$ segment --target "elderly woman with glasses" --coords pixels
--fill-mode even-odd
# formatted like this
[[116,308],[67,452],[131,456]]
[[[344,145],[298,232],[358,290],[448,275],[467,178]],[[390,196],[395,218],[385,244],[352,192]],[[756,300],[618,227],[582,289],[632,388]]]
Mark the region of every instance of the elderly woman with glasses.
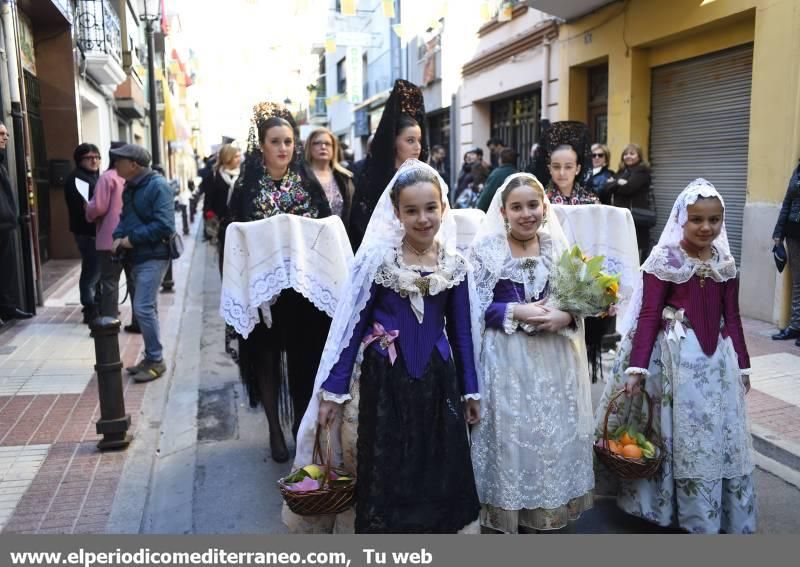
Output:
[[325,128],[320,128],[313,131],[307,138],[305,148],[305,160],[311,175],[320,183],[328,200],[332,214],[338,215],[344,223],[348,227],[350,208],[354,191],[354,185],[352,179],[353,174],[339,163],[340,149],[338,141],[331,131]]
[[609,169],[610,155],[610,150],[605,144],[595,143],[591,147],[592,168],[586,184],[588,189],[598,196],[602,204],[610,204],[611,196],[607,189],[607,184],[614,178],[615,172]]

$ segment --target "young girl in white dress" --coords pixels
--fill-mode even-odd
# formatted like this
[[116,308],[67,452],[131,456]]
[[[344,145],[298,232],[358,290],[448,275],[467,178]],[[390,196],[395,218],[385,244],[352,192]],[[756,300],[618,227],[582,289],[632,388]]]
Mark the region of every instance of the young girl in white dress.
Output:
[[593,426],[588,369],[581,318],[544,304],[550,293],[550,269],[568,246],[556,216],[548,213],[549,204],[539,181],[527,172],[509,176],[496,194],[471,247],[470,258],[474,271],[471,283],[473,322],[483,410],[480,422],[472,429],[472,455],[479,498],[482,505],[481,521],[484,526],[506,533],[519,533],[520,527],[535,530],[560,529],[592,505],[593,473],[592,438]]
[[639,391],[642,386],[656,403],[653,422],[667,452],[659,472],[650,479],[621,481],[617,502],[621,510],[663,526],[676,526],[693,533],[752,533],[756,531],[756,510],[752,450],[744,397],[749,388],[750,363],[738,308],[738,272],[729,247],[724,220],[725,207],[722,197],[708,181],[699,178],[688,185],[675,202],[661,238],[642,267],[642,278],[632,299],[623,328],[624,338],[596,415],[599,436],[611,396],[624,387],[629,395],[621,404],[619,411],[610,415],[608,430],[616,429],[623,420],[643,430],[647,417]]

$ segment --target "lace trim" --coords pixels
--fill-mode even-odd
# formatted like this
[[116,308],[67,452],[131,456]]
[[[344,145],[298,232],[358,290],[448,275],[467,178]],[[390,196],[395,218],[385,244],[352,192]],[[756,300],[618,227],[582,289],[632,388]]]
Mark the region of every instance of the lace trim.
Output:
[[462,396],[462,401],[473,400],[480,400],[481,398],[480,394],[478,393],[469,393],[471,394],[466,394]]
[[628,375],[639,374],[641,374],[645,376],[650,376],[650,372],[648,369],[637,367],[628,367],[625,371],[624,373]]
[[679,246],[656,246],[642,266],[643,271],[653,274],[661,280],[677,284],[684,283],[695,275],[711,279],[720,283],[734,278],[738,275],[733,257],[728,255],[723,257],[717,247],[712,244],[712,258],[708,260],[702,260],[691,257]]
[[223,288],[221,295],[220,314],[229,325],[246,339],[259,321],[258,309],[261,308],[266,319],[271,322],[269,307],[283,290],[291,288],[300,293],[328,316],[333,317],[337,306],[336,291],[312,274],[301,269],[288,258],[283,258],[283,264],[256,276],[250,284],[247,301],[235,296],[228,290]]
[[750,368],[746,368],[748,369],[740,369],[740,374],[743,376],[751,376],[752,372],[752,369]]
[[514,319],[514,307],[519,303],[513,302],[507,304],[504,316],[503,325],[503,329],[506,334],[513,334],[517,330],[519,326],[519,322]]
[[348,393],[344,394],[336,394],[329,392],[325,390],[320,390],[322,400],[326,401],[330,401],[338,404],[342,404],[352,400],[352,396]]

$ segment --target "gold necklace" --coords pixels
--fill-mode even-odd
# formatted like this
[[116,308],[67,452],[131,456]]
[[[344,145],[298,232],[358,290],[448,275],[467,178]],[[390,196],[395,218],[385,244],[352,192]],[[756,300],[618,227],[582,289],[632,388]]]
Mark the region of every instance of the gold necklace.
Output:
[[525,240],[520,239],[514,236],[512,232],[509,232],[509,236],[515,241],[519,243],[522,246],[523,250],[527,250],[527,243],[537,238],[538,234],[536,234],[530,238]]
[[403,245],[407,247],[410,251],[416,255],[420,265],[424,265],[423,256],[431,251],[435,247],[435,242],[431,244],[432,245],[422,251],[418,250],[404,239],[403,240]]

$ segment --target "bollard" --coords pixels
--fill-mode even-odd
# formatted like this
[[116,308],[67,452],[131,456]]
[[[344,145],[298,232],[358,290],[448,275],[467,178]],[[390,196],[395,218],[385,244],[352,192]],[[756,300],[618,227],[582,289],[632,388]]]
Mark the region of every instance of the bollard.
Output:
[[173,262],[170,258],[167,270],[162,281],[162,293],[172,292],[174,286],[173,274],[172,271]]
[[91,335],[95,341],[96,368],[101,419],[96,422],[96,432],[103,435],[103,439],[98,442],[97,447],[102,450],[125,449],[130,443],[132,438],[127,433],[131,423],[130,415],[125,413],[121,361],[118,337],[121,322],[113,317],[104,316],[94,319],[91,324]]

